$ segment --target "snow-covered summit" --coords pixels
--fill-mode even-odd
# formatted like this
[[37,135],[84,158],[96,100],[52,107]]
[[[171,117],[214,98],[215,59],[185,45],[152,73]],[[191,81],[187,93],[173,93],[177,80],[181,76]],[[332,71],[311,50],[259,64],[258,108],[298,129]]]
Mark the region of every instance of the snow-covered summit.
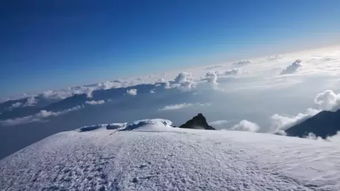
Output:
[[326,190],[333,191],[340,190],[340,149],[336,143],[317,140],[313,140],[267,134],[223,130],[215,131],[185,129],[171,127],[171,121],[162,119],[138,120],[131,123],[120,123],[89,126],[98,128],[88,128],[87,132],[79,131],[67,131],[53,135],[23,149],[5,158],[0,161],[0,190],[144,190],[257,190],[261,191],[268,190]]
[[172,122],[170,120],[162,119],[143,119],[145,120],[140,120],[130,123],[127,124],[126,128],[122,129],[123,130],[143,131],[166,131],[173,130]]

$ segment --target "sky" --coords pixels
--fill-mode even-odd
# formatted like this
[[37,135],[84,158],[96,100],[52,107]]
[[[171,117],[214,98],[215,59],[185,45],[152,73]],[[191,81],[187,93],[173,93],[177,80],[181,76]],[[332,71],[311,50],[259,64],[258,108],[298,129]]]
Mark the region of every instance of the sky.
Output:
[[340,38],[340,0],[261,0],[189,1],[165,1],[131,0],[119,1],[59,1],[0,1],[0,98],[46,90],[63,88],[68,86],[79,85],[107,80],[113,80],[125,76],[140,75],[183,67],[219,62],[229,60],[323,46],[338,43]]

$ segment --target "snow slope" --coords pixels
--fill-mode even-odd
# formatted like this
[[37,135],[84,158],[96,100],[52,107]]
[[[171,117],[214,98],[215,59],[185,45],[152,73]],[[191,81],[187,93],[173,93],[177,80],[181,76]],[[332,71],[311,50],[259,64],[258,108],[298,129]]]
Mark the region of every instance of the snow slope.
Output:
[[340,190],[340,147],[332,142],[321,141],[248,132],[196,130],[173,128],[170,121],[159,119],[155,120],[143,120],[128,124],[116,129],[107,129],[102,124],[98,129],[82,132],[78,130],[58,133],[23,149],[0,161],[0,190],[262,190]]

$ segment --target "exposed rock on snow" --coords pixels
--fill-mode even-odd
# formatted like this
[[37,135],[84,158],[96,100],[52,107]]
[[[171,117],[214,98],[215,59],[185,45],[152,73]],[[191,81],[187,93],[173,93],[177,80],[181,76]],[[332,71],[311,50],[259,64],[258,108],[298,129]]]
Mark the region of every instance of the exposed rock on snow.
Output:
[[200,113],[198,115],[194,117],[190,120],[186,122],[187,123],[181,125],[180,128],[198,129],[203,129],[212,130],[216,130],[212,127],[208,125],[210,124],[208,124],[205,117]]

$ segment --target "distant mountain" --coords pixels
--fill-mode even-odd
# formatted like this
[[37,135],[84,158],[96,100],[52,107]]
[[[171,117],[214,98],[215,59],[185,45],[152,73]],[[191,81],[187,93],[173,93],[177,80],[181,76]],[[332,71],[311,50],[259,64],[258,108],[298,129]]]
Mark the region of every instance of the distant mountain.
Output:
[[194,117],[190,120],[186,122],[187,123],[181,125],[180,128],[186,128],[195,129],[199,129],[216,130],[213,127],[209,126],[209,125],[206,120],[206,118],[202,115],[204,114],[199,113],[198,115]]
[[323,111],[308,119],[286,130],[287,135],[292,136],[304,137],[311,133],[315,134],[317,136],[324,138],[335,135],[339,130],[340,132],[340,109],[335,112],[327,111]]

